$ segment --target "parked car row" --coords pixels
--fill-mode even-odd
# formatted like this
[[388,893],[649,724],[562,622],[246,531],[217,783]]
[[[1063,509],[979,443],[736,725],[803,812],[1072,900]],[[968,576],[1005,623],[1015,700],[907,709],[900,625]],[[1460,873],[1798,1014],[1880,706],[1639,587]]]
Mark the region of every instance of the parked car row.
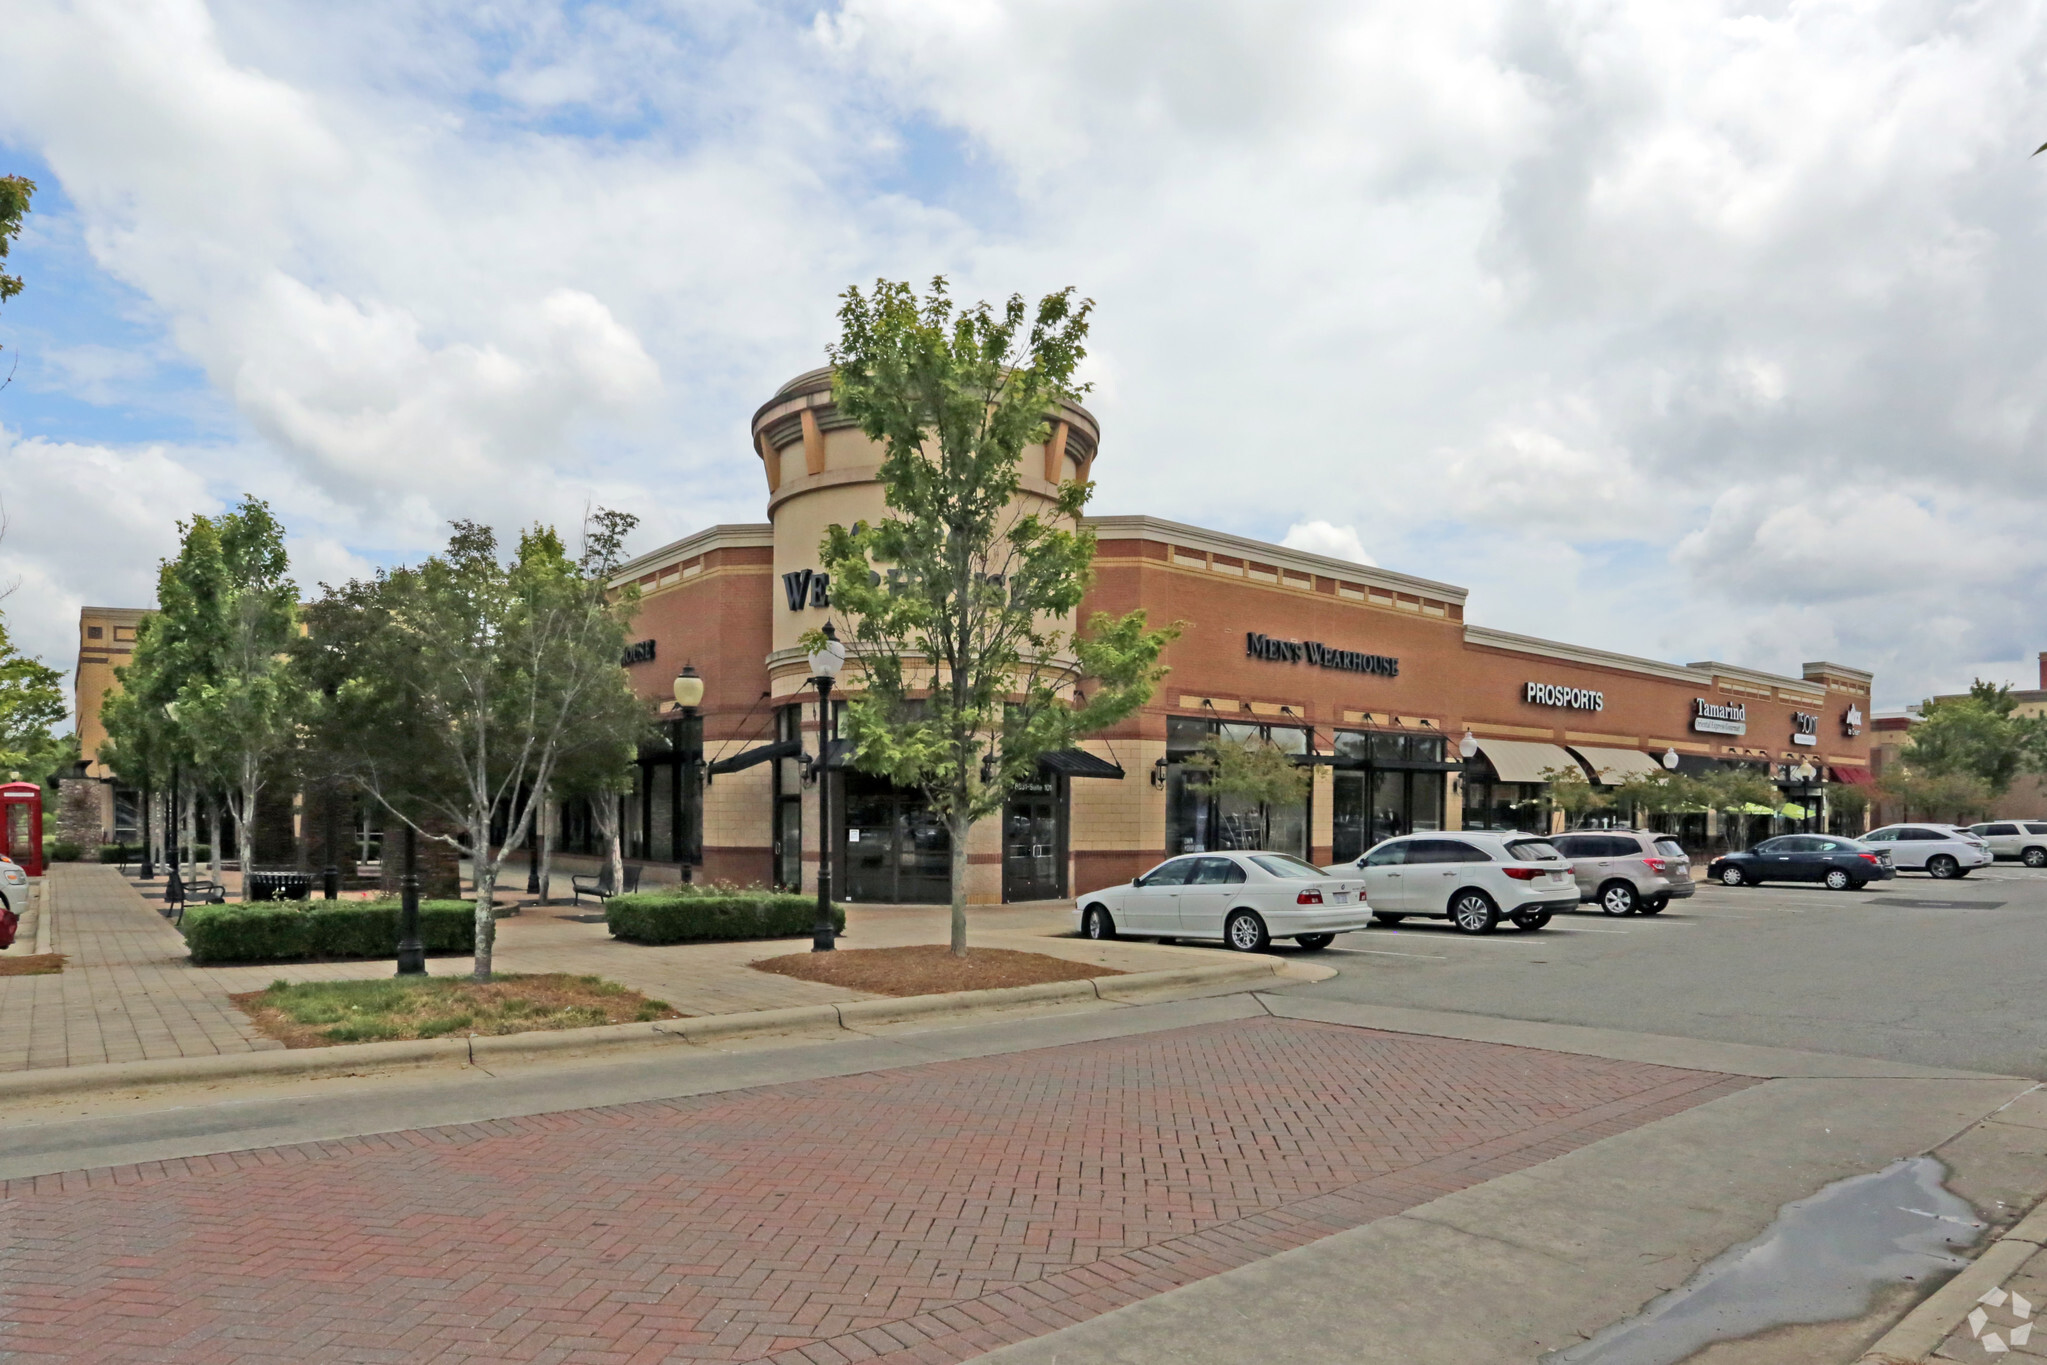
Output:
[[[1611,828],[1547,835],[1471,831],[1415,833],[1384,840],[1356,859],[1322,869],[1291,855],[1267,852],[1216,852],[1173,857],[1128,883],[1077,898],[1074,923],[1083,936],[1100,939],[1126,934],[1221,941],[1243,951],[1260,951],[1276,938],[1292,938],[1304,948],[1319,951],[1341,933],[1415,917],[1446,919],[1464,933],[1489,934],[1505,921],[1527,931],[1540,930],[1558,912],[1591,903],[1608,915],[1655,914],[1696,892],[1689,856],[1675,839],[1655,832]],[[1911,823],[1885,826],[1859,838],[1809,833],[1779,836],[1712,860],[1707,875],[1730,887],[1811,881],[1838,890],[1858,889],[1910,867],[1942,879],[1961,877],[2002,855],[2047,868],[2047,821],[2008,821],[1961,827]]]

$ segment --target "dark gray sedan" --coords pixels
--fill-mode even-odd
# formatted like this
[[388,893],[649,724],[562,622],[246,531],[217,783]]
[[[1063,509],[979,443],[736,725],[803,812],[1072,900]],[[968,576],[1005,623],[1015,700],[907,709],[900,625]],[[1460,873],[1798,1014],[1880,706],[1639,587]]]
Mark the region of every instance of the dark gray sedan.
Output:
[[1768,882],[1813,882],[1835,890],[1858,889],[1870,881],[1896,877],[1888,850],[1839,836],[1809,834],[1781,836],[1763,841],[1750,849],[1727,853],[1709,864],[1708,875],[1728,886],[1756,885]]

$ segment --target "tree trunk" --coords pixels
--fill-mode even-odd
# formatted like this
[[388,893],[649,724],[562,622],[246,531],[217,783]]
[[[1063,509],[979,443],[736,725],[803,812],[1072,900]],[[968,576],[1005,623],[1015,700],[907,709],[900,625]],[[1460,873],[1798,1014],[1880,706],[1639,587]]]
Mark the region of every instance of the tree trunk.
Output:
[[180,815],[183,857],[186,869],[184,875],[187,883],[197,879],[196,840],[196,795],[188,789],[181,794]]
[[209,876],[216,885],[220,885],[222,878],[222,847],[223,841],[222,818],[222,803],[217,795],[209,791],[207,798],[207,808],[210,843]]
[[963,811],[958,811],[949,817],[948,823],[951,834],[951,953],[958,958],[967,956],[966,910],[968,855],[968,836],[971,825]]
[[475,955],[474,978],[481,983],[491,981],[495,931],[494,902],[496,863],[489,855],[489,818],[487,813],[472,817],[470,830],[472,847],[473,885],[475,893]]
[[549,892],[551,872],[552,838],[555,822],[553,818],[555,807],[551,800],[542,805],[542,817],[539,835],[541,840],[539,878],[539,905],[551,905]]

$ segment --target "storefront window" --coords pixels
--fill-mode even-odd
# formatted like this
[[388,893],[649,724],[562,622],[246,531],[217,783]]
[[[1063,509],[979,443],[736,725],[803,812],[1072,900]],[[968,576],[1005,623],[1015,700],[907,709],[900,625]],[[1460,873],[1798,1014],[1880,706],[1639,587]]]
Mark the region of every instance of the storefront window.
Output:
[[1439,735],[1338,731],[1334,737],[1334,750],[1341,766],[1334,776],[1333,856],[1342,862],[1355,858],[1380,841],[1400,834],[1440,829],[1443,822],[1444,773],[1421,768],[1442,763],[1443,741]]
[[1304,729],[1182,717],[1168,717],[1166,852],[1172,854],[1229,849],[1261,849],[1309,857],[1309,799],[1274,807],[1233,797],[1216,798],[1207,789],[1207,774],[1187,764],[1212,736],[1234,743],[1267,742],[1289,754],[1306,754],[1309,740]]

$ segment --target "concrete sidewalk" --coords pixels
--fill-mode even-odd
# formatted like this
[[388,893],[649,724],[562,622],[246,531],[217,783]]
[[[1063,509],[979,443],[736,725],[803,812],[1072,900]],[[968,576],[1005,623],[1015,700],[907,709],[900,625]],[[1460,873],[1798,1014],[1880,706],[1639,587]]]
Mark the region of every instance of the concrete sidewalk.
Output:
[[[0,978],[0,1072],[257,1051],[282,1046],[258,1034],[228,996],[264,988],[273,981],[348,980],[389,975],[389,961],[361,961],[204,968],[189,964],[181,935],[118,869],[93,863],[53,867],[42,894],[53,950],[69,957],[64,973],[46,976]],[[613,940],[594,906],[531,906],[497,922],[496,968],[503,973],[566,973],[600,976],[668,1003],[688,1016],[719,1015],[873,999],[873,994],[754,970],[754,961],[806,951],[805,939],[649,947]],[[1070,937],[1070,910],[1063,902],[971,910],[971,941],[978,946],[1030,951],[1139,973],[1235,960],[1218,950],[1121,941],[1100,943]],[[850,906],[843,944],[847,949],[945,942],[949,910],[942,906]],[[473,969],[468,955],[429,958],[430,974],[461,977]]]

